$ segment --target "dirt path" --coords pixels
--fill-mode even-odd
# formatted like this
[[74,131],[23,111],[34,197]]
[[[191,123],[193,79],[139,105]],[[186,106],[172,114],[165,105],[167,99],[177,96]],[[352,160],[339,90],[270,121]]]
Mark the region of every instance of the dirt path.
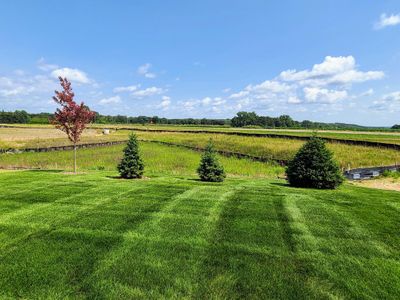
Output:
[[400,179],[386,178],[380,178],[382,179],[365,180],[361,181],[353,182],[354,185],[372,188],[388,190],[400,191]]

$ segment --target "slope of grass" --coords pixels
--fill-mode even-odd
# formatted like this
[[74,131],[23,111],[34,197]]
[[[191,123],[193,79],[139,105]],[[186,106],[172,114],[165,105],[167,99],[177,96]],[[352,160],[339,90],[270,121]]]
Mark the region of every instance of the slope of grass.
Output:
[[[200,159],[200,153],[187,149],[143,142],[140,145],[146,167],[145,170],[145,175],[158,174],[181,175],[194,175],[198,166]],[[73,151],[56,151],[54,152],[47,152],[33,153],[29,152],[17,154],[0,154],[0,168],[11,168],[15,167],[48,169],[72,170],[73,156]],[[105,147],[78,149],[78,159],[78,168],[81,170],[115,170],[122,157],[122,150],[125,145],[118,145]],[[220,156],[219,158],[221,162],[230,176],[245,176],[268,177],[275,177],[283,174],[284,170],[283,168],[273,163],[265,163],[257,162],[246,159],[229,158]]]
[[[148,132],[137,131],[139,138],[144,140],[161,141],[195,147],[204,147],[210,137],[214,140],[218,149],[226,151],[232,151],[250,155],[262,157],[273,160],[290,160],[305,141],[283,138],[272,138],[228,135],[224,134],[202,133],[157,132],[153,131]],[[375,166],[390,165],[400,162],[400,152],[396,150],[383,148],[362,146],[348,145],[334,142],[328,143],[328,147],[333,151],[342,168],[351,168]],[[36,128],[0,128],[0,148],[31,148],[70,145],[70,143],[63,133],[58,130],[49,128],[38,129]],[[125,130],[112,131],[110,135],[102,135],[100,129],[90,129],[82,137],[81,143],[94,143],[112,141],[121,141],[126,140],[131,131]],[[180,130],[182,127],[175,126]],[[182,129],[188,129],[186,126]],[[155,127],[158,129],[163,127]]]
[[240,128],[221,126],[199,126],[169,125],[137,125],[129,124],[109,125],[93,124],[93,127],[122,128],[133,128],[153,130],[189,131],[231,132],[252,133],[285,135],[289,136],[294,136],[307,137],[312,136],[316,131],[320,137],[349,140],[368,141],[388,143],[396,144],[400,144],[400,132],[388,130],[384,131],[369,131],[321,130],[297,129],[268,129]]
[[336,191],[307,190],[290,188],[281,182],[256,179],[232,178],[221,184],[208,184],[199,182],[190,177],[153,177],[147,180],[129,181],[114,178],[114,172],[96,172],[76,176],[66,175],[60,172],[30,171],[0,172],[0,298],[54,299],[77,298],[119,299],[206,298],[241,299],[245,298],[282,299],[343,299],[400,299],[400,237],[398,233],[400,201],[399,193],[345,186]]
[[[281,160],[288,160],[292,158],[296,152],[304,143],[304,141],[281,138],[264,138],[217,134],[199,134],[171,132],[143,132],[137,131],[139,139],[167,142],[186,145],[194,147],[203,147],[211,137],[217,149],[231,151],[267,158]],[[341,167],[346,168],[349,166],[352,168],[373,166],[390,165],[400,162],[400,152],[396,150],[390,149],[362,146],[349,145],[336,143],[327,143],[328,148],[332,150]]]

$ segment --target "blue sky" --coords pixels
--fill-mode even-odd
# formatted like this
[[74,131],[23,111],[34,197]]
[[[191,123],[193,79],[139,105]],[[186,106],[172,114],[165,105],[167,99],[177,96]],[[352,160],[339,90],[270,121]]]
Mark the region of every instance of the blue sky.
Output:
[[73,83],[77,100],[104,114],[151,115],[170,117],[205,117],[220,118],[231,117],[241,110],[272,116],[287,114],[299,120],[308,119],[316,121],[357,123],[367,125],[392,125],[400,122],[400,1],[353,0],[253,1],[154,1],[15,1],[3,1],[0,5],[0,110],[24,109],[33,112],[53,112],[56,106],[51,100],[59,75],[68,77]]

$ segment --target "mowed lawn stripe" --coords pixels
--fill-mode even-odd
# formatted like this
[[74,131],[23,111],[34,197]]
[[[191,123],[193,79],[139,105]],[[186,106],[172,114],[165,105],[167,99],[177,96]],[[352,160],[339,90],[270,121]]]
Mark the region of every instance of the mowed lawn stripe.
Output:
[[[8,208],[0,217],[0,298],[209,298],[267,298],[292,299],[357,298],[400,299],[400,256],[398,226],[400,219],[398,212],[399,193],[361,188],[345,185],[338,190],[330,191],[290,188],[283,181],[248,178],[228,178],[224,183],[210,184],[183,177],[156,177],[140,180],[123,180],[115,178],[115,173],[97,172],[73,176],[55,172],[13,172],[18,186],[20,173],[26,184],[24,196],[16,195],[18,201],[0,199],[0,207]],[[39,178],[57,190],[49,190],[45,201],[30,191]],[[31,173],[33,184],[28,180]],[[16,203],[23,206],[11,207]]]
[[[69,295],[74,295],[83,289],[89,290],[90,284],[84,283],[97,261],[96,256],[102,256],[114,246],[122,241],[122,235],[117,234],[113,231],[99,230],[100,226],[95,230],[91,230],[91,224],[82,224],[77,221],[84,219],[96,222],[94,216],[105,217],[100,214],[102,205],[112,202],[118,203],[127,199],[140,202],[142,194],[136,192],[143,182],[129,182],[125,181],[124,188],[111,191],[112,186],[106,185],[108,192],[100,187],[86,195],[88,201],[93,203],[89,207],[88,202],[81,206],[55,203],[44,204],[47,210],[42,206],[31,211],[31,215],[27,214],[23,221],[43,226],[35,232],[25,236],[26,240],[20,240],[18,245],[14,245],[8,250],[2,249],[2,263],[0,267],[0,273],[4,274],[12,271],[16,277],[21,277],[26,272],[26,278],[35,281],[35,270],[45,267],[37,265],[40,261],[51,264],[52,268],[62,267],[68,276],[55,275],[54,273],[42,274],[43,283],[37,284],[33,290],[38,295],[45,294],[49,283],[54,286],[49,287],[49,295],[57,297],[65,297]],[[18,279],[15,283],[22,295],[24,290],[29,291],[30,280],[22,280]],[[74,253],[65,252],[67,259],[60,259],[65,249],[63,243],[76,245],[77,249],[71,248]],[[6,277],[0,277],[0,290],[7,292],[9,285]],[[75,252],[79,253],[81,248],[82,260],[88,260],[87,267],[91,270],[85,270],[85,264],[81,265]],[[112,219],[105,218],[109,224],[115,224],[119,221],[115,213]],[[91,216],[84,215],[85,211],[95,210],[96,207],[101,209]],[[14,257],[19,257],[21,265],[12,263]],[[126,217],[128,210],[125,215],[121,214],[123,221],[132,225]],[[50,244],[48,256],[44,253],[48,241]],[[73,201],[73,195],[57,199],[65,201],[69,198]],[[154,206],[153,202],[147,201],[147,206]],[[65,216],[67,212],[74,209],[75,211]],[[182,189],[173,189],[173,192],[178,192]],[[85,280],[81,281],[82,273]],[[15,218],[21,220],[20,215]],[[98,242],[102,247],[98,249]],[[56,292],[52,295],[52,288]],[[51,227],[47,229],[50,221]],[[62,264],[67,260],[67,265]],[[11,223],[12,227],[17,223]],[[105,251],[99,251],[103,247]],[[72,277],[68,273],[73,272]],[[77,231],[73,226],[77,226]],[[58,246],[64,250],[59,250]],[[17,267],[22,269],[15,270]],[[120,208],[126,209],[126,206]]]
[[181,194],[176,196],[165,206],[150,219],[135,230],[128,232],[125,236],[125,241],[122,247],[114,252],[110,253],[110,258],[104,262],[103,268],[99,270],[97,276],[101,278],[102,285],[97,291],[101,291],[99,296],[107,298],[124,298],[134,296],[148,298],[171,297],[193,297],[195,292],[198,288],[198,276],[201,259],[207,249],[209,235],[212,231],[219,214],[219,208],[236,190],[219,184],[210,186],[206,184],[192,188]]

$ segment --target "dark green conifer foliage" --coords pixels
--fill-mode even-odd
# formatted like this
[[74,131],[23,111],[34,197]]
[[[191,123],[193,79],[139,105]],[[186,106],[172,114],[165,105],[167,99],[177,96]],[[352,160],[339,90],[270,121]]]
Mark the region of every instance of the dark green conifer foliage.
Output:
[[294,159],[289,162],[286,172],[288,181],[291,186],[299,187],[325,189],[336,189],[343,181],[343,177],[340,171],[340,169],[336,161],[334,161],[332,153],[326,148],[325,142],[321,139],[314,136],[306,143],[302,147],[295,156]]
[[135,134],[131,134],[128,142],[123,152],[124,152],[123,158],[118,166],[118,170],[121,176],[121,177],[129,179],[136,178],[141,178],[143,174],[144,170],[144,164],[140,155],[138,142],[137,138]]
[[202,181],[215,182],[222,182],[226,176],[224,169],[218,160],[212,141],[210,140],[208,143],[202,156],[200,164],[197,170],[199,176]]

